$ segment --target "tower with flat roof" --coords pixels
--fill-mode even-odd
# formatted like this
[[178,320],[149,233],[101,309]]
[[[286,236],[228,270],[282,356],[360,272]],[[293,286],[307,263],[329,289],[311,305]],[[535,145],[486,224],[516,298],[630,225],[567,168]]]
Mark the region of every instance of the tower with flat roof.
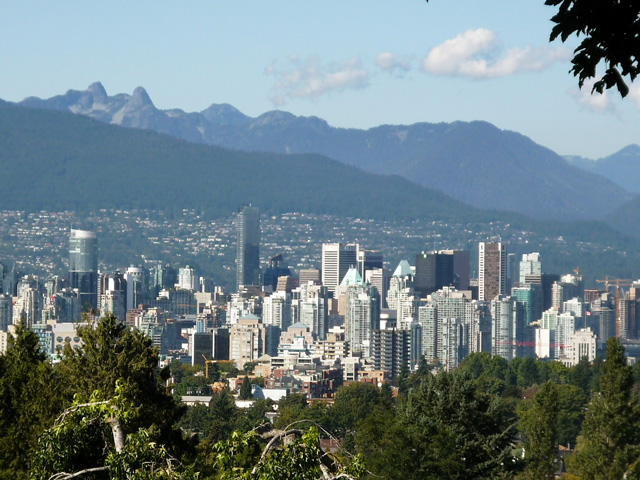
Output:
[[260,265],[259,261],[260,229],[260,222],[259,209],[250,205],[243,205],[238,212],[236,228],[237,230],[237,265],[236,286],[238,289],[242,286],[256,286],[260,285]]
[[98,275],[97,276],[98,264],[97,256],[98,246],[98,240],[95,232],[89,231],[72,229],[70,234],[69,253],[69,277],[70,287],[78,290],[80,303],[83,308],[87,307],[96,310],[98,306],[97,297]]

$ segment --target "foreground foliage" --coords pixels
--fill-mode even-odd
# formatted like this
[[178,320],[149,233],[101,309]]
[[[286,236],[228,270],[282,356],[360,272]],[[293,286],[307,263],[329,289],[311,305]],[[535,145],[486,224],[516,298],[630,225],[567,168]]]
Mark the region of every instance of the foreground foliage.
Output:
[[[482,353],[468,356],[456,372],[431,372],[425,361],[416,372],[399,380],[401,387],[395,393],[388,385],[378,388],[369,384],[353,383],[340,388],[332,406],[294,394],[282,400],[274,425],[264,417],[274,409],[270,401],[258,400],[249,409],[239,409],[228,389],[214,394],[210,405],[184,409],[166,392],[162,383],[168,373],[157,370],[157,354],[148,339],[108,316],[91,327],[78,330],[85,347],[65,351],[63,360],[53,367],[39,351],[37,337],[21,324],[0,363],[0,479],[66,480],[74,478],[93,479],[188,480],[293,478],[297,479],[372,478],[403,479],[549,479],[558,469],[557,445],[577,442],[576,452],[566,467],[580,479],[639,478],[640,450],[638,387],[640,367],[627,367],[623,348],[615,338],[608,341],[606,359],[569,368],[555,362],[545,363],[522,358],[509,362]],[[320,446],[320,442],[332,440],[333,451],[327,454]]]

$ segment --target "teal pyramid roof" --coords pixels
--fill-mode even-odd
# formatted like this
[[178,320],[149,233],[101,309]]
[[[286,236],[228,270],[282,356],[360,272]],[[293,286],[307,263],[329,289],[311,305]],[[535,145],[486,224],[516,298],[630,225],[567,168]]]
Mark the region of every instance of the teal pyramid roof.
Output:
[[305,324],[301,322],[298,322],[293,324],[288,327],[289,329],[294,328],[298,329],[302,328],[309,329],[308,325]]
[[393,274],[394,277],[401,277],[410,275],[414,275],[410,265],[407,260],[401,260]]
[[348,272],[347,272],[340,285],[340,286],[359,285],[365,285],[357,269],[351,266]]

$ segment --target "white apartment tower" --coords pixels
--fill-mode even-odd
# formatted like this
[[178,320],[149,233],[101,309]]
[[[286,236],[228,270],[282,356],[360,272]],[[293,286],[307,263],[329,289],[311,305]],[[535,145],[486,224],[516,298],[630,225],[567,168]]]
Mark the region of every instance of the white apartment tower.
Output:
[[521,356],[523,344],[525,316],[524,303],[517,301],[515,297],[503,295],[499,295],[491,301],[492,331],[492,356],[500,356],[509,361]]

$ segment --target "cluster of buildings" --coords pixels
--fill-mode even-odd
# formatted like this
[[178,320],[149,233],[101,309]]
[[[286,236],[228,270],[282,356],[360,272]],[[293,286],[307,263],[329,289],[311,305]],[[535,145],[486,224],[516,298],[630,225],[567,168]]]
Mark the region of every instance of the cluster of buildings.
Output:
[[586,289],[578,271],[565,275],[543,273],[540,254],[530,253],[517,260],[502,242],[479,242],[478,249],[477,278],[471,278],[471,252],[462,250],[425,251],[399,263],[392,272],[385,265],[383,253],[354,243],[323,243],[320,268],[290,269],[281,253],[271,257],[263,269],[260,257],[260,215],[257,208],[247,204],[239,210],[236,223],[237,237],[236,289],[227,293],[187,265],[179,269],[159,261],[107,273],[98,271],[98,240],[94,231],[70,230],[68,276],[42,279],[1,266],[3,293],[0,297],[0,352],[5,348],[12,326],[22,319],[40,336],[42,347],[55,360],[64,344],[80,344],[74,328],[80,322],[109,313],[149,335],[165,361],[176,359],[194,364],[229,361],[241,369],[251,363],[256,374],[265,378],[265,387],[305,393],[311,397],[329,397],[345,381],[368,381],[375,383],[390,381],[425,361],[437,368],[455,369],[468,353],[485,352],[510,360],[521,357],[557,360],[572,366],[585,357],[592,361],[608,337],[617,336],[624,342],[631,357],[640,349],[640,281],[607,278],[601,290]]

